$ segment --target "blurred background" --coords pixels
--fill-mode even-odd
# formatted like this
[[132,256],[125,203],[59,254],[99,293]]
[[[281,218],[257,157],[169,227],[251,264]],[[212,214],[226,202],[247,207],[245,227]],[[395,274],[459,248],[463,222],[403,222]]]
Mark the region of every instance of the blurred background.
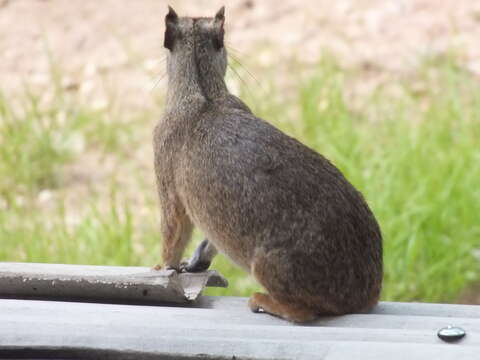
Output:
[[[382,300],[480,303],[480,45],[480,2],[465,0],[308,0],[176,1],[169,2],[180,15],[211,16],[225,3],[226,7],[226,42],[231,61],[226,80],[231,91],[241,97],[257,114],[332,160],[365,196],[383,228],[385,255],[385,282]],[[86,264],[152,266],[160,261],[159,217],[152,162],[152,129],[162,113],[166,84],[163,37],[166,0],[0,0],[0,261],[52,262]],[[220,255],[212,265],[231,280],[227,290],[207,290],[210,295],[247,295],[257,287],[253,280]],[[187,256],[203,236],[196,233]]]

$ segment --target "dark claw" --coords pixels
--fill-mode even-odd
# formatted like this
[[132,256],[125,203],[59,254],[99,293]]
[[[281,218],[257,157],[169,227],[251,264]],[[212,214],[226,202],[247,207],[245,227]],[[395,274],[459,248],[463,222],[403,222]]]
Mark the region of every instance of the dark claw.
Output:
[[211,262],[209,261],[199,261],[194,263],[190,262],[189,262],[185,268],[186,271],[189,272],[202,272],[207,270],[211,264]]
[[188,263],[183,266],[181,270],[188,272],[199,272],[206,271],[209,267],[211,265],[211,261],[209,260],[202,259],[202,255],[205,249],[208,244],[208,239],[204,239],[200,244],[195,251]]

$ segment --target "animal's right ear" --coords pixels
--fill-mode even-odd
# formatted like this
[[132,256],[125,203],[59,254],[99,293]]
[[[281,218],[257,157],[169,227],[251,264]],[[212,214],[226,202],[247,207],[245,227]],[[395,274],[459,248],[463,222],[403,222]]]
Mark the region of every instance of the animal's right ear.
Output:
[[213,41],[214,45],[217,50],[219,50],[224,47],[224,33],[225,11],[225,6],[222,6],[218,12],[216,14],[214,18],[214,23],[216,27],[218,32],[214,38]]
[[164,47],[170,50],[170,52],[173,48],[173,45],[175,37],[176,30],[176,26],[178,22],[178,16],[176,12],[174,11],[172,7],[168,6],[169,11],[165,18],[165,27],[166,27],[164,39]]

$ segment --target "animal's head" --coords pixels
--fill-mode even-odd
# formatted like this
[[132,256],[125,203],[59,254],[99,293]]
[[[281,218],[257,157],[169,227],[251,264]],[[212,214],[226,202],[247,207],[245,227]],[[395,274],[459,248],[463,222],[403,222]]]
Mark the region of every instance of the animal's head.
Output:
[[169,11],[165,18],[166,31],[165,29],[164,47],[168,49],[171,57],[181,61],[183,59],[193,57],[197,65],[206,64],[220,75],[224,76],[227,65],[227,56],[224,44],[224,36],[225,8],[223,7],[216,13],[214,17],[179,17],[173,8],[169,7]]

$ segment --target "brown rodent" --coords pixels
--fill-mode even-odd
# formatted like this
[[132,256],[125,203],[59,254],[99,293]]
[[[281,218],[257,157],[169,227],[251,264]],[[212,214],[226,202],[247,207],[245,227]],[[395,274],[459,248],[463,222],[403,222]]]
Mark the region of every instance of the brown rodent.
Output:
[[161,232],[163,239],[163,267],[179,269],[183,252],[190,239],[193,226],[197,226],[209,240],[202,243],[185,269],[193,271],[207,269],[217,249],[251,274],[269,293],[254,293],[248,304],[253,311],[261,310],[296,322],[308,321],[322,315],[341,314],[368,310],[377,303],[381,289],[383,269],[381,232],[376,220],[362,196],[328,160],[253,114],[240,99],[229,93],[224,80],[227,64],[227,55],[224,43],[224,7],[212,18],[179,17],[171,7],[166,18],[165,46],[169,51],[167,62],[168,86],[165,114],[154,130],[155,167],[161,210]]

